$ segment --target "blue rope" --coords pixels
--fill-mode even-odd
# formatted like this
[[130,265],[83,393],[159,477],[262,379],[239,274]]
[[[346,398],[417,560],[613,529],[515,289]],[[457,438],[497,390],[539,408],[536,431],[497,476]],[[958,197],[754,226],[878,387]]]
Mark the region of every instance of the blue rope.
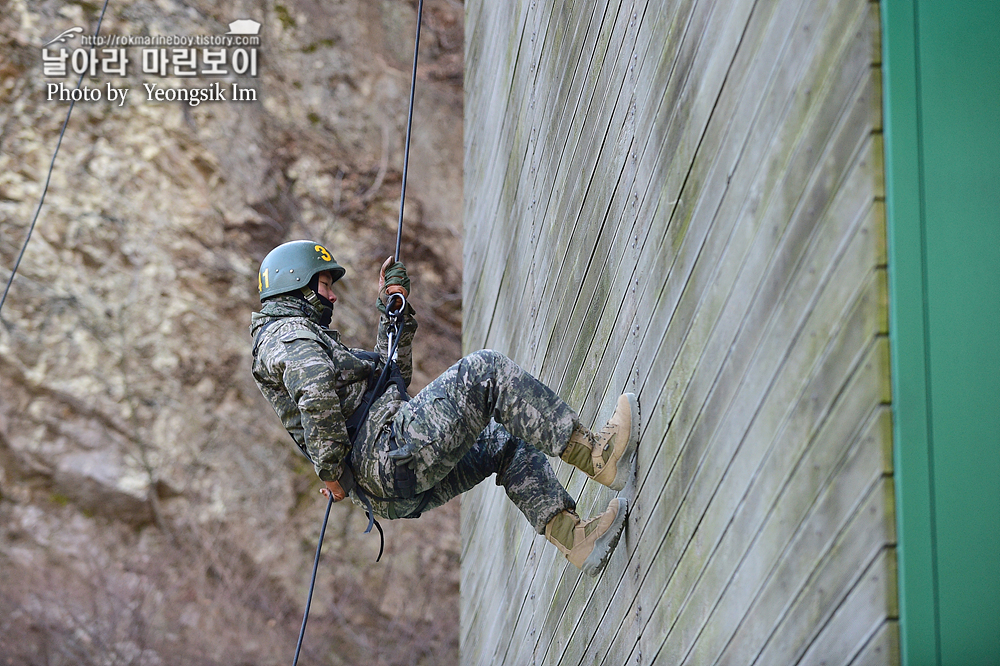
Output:
[[414,53],[411,78],[406,136],[404,150],[404,158],[397,234],[394,259],[400,261],[403,219],[403,211],[405,199],[409,154],[415,92],[415,84],[417,73],[417,61],[418,57],[423,0],[419,0],[418,5]]
[[328,501],[321,529],[314,562],[308,596],[304,614],[293,661],[293,666],[297,666],[303,640],[314,591],[321,551],[328,520],[333,502],[333,497],[332,493],[328,493]]

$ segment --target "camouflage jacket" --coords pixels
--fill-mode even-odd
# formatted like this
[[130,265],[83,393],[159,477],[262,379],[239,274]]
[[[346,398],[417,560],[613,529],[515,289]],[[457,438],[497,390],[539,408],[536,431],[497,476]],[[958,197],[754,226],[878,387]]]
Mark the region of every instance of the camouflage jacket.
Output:
[[[387,328],[390,322],[379,302],[380,319],[375,350],[383,361],[372,362],[360,358],[341,342],[338,331],[325,329],[319,325],[319,314],[311,304],[294,296],[283,295],[266,301],[260,311],[252,314],[250,330],[254,340],[253,374],[258,386],[301,451],[311,460],[320,479],[328,481],[341,479],[351,447],[345,422],[361,404],[371,374],[380,372],[388,351]],[[401,403],[392,387],[372,406],[366,424],[358,431],[359,442],[391,420]],[[408,305],[397,353],[398,363],[407,386],[412,378],[412,339],[418,325]]]

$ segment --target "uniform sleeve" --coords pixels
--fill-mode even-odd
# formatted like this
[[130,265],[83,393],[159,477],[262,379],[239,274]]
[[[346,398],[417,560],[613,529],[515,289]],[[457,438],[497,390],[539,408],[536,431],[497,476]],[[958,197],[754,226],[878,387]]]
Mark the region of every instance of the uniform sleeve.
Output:
[[[412,342],[417,326],[417,322],[414,316],[415,312],[408,302],[404,314],[403,329],[397,350],[397,362],[407,387],[412,379]],[[380,319],[375,350],[384,360],[388,355],[388,336],[389,320],[383,303],[379,300],[376,305],[380,313]]]
[[284,342],[286,356],[282,377],[282,381],[291,399],[297,406],[306,450],[321,480],[330,481],[339,479],[344,469],[344,460],[350,450],[350,442],[339,398],[335,390],[336,370],[318,342],[310,339],[295,338]]

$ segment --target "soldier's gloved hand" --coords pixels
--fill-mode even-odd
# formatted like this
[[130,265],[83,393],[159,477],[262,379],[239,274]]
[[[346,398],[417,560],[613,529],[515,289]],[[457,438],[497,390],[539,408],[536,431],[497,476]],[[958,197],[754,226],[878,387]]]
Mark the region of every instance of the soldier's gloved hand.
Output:
[[396,449],[388,452],[387,456],[398,465],[404,465],[414,471],[418,460],[416,454],[420,447],[416,445],[413,441],[409,441],[400,446]]
[[400,262],[394,261],[394,257],[389,257],[383,264],[381,268],[379,282],[379,289],[380,297],[383,303],[387,303],[388,295],[398,293],[402,294],[404,298],[408,296],[411,284],[404,265]]
[[340,501],[346,498],[346,493],[338,481],[323,481],[326,487],[321,489],[320,491],[325,497],[329,497],[332,495],[334,502]]

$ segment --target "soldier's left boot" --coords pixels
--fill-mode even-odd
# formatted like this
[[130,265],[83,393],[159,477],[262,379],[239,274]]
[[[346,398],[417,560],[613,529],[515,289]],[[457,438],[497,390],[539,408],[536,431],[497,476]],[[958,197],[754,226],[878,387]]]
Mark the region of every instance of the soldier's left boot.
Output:
[[620,490],[625,487],[631,471],[627,464],[638,443],[639,423],[639,409],[636,395],[626,392],[619,397],[615,412],[602,430],[596,434],[581,426],[574,430],[566,447],[560,457],[565,461],[583,471],[596,481],[615,490]]
[[556,546],[572,564],[591,576],[597,576],[605,567],[619,539],[625,523],[628,502],[622,497],[611,500],[607,511],[596,517],[584,522],[574,511],[563,511],[558,514],[546,525],[545,532],[546,539]]

